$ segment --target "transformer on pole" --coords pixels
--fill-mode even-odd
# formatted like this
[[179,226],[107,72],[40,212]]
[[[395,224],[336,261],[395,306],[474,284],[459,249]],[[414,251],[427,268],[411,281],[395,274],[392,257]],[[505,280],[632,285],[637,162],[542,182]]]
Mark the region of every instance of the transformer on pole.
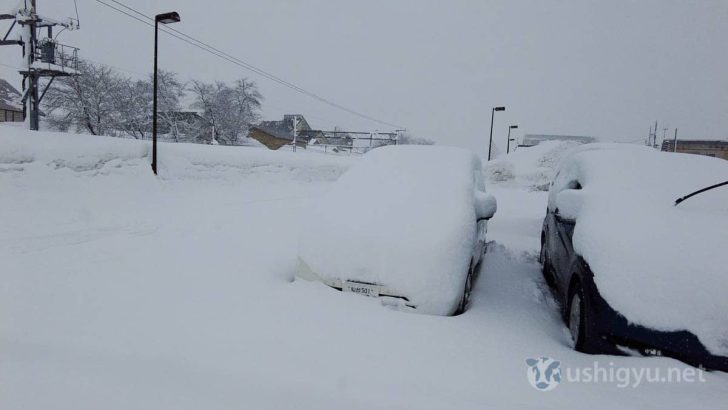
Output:
[[[64,30],[74,30],[80,28],[78,19],[70,18],[64,22],[37,14],[36,0],[25,0],[20,7],[8,13],[0,13],[0,20],[13,20],[12,24],[0,42],[0,45],[18,45],[22,46],[23,60],[22,67],[19,72],[23,77],[23,94],[22,98],[25,122],[30,130],[38,130],[40,113],[39,106],[46,92],[56,77],[79,75],[78,66],[78,49],[58,43],[53,36],[53,27],[60,27]],[[50,79],[41,93],[39,83],[43,76]],[[15,35],[11,35],[16,26],[20,27]],[[42,33],[45,27],[45,35]]]

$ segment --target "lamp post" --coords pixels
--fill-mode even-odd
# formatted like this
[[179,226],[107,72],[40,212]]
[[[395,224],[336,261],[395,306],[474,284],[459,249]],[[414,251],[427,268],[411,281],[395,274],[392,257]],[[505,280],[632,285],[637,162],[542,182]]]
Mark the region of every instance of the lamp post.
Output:
[[151,166],[155,176],[157,173],[157,101],[158,81],[157,66],[158,44],[158,27],[159,23],[165,24],[175,23],[180,21],[180,15],[176,12],[166,13],[155,15],[155,28],[154,51],[154,63],[153,86],[153,120],[152,129],[153,137],[152,160]]
[[492,110],[491,124],[490,133],[489,145],[488,156],[488,161],[492,160],[491,159],[492,141],[493,128],[494,114],[495,111],[505,111],[505,107],[501,106],[502,107],[493,107]]
[[510,125],[508,130],[507,147],[507,154],[509,153],[510,141],[511,141],[510,136],[511,130],[513,129],[517,129],[518,127],[518,125]]

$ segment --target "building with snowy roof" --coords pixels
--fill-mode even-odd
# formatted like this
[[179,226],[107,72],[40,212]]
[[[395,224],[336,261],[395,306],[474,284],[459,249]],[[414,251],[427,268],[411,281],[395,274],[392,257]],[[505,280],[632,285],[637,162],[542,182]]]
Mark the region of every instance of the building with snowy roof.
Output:
[[584,136],[556,135],[535,134],[525,134],[523,137],[519,147],[529,147],[537,145],[542,142],[547,141],[571,141],[583,143],[592,143],[597,141],[596,137]]
[[256,140],[272,150],[276,150],[286,145],[292,145],[294,140],[294,120],[296,124],[296,145],[305,148],[312,138],[316,138],[320,142],[324,142],[325,136],[319,131],[312,130],[305,118],[299,114],[286,114],[281,121],[263,121],[249,129],[248,137]]
[[696,154],[720,158],[728,160],[728,140],[693,140],[677,139],[677,147],[675,150],[675,141],[667,139],[662,142],[661,151],[674,152]]
[[20,92],[8,82],[4,79],[0,79],[0,122],[22,122],[24,119],[22,104],[22,96]]

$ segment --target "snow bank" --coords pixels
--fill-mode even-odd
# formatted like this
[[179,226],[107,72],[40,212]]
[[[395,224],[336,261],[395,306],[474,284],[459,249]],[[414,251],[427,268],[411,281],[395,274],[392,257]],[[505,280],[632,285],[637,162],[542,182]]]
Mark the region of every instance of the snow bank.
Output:
[[[48,132],[37,132],[30,134],[20,127],[0,125],[0,172],[37,171],[38,167],[49,167],[54,170],[76,172],[79,176],[139,174],[140,181],[156,181],[150,167],[152,146],[150,141]],[[220,179],[235,182],[246,176],[284,175],[305,180],[336,180],[356,159],[324,155],[302,151],[295,153],[270,151],[253,147],[227,146],[215,146],[192,144],[159,143],[158,158],[159,178],[163,180],[191,180]]]
[[573,141],[546,141],[532,147],[520,147],[515,151],[484,164],[484,171],[488,180],[495,183],[513,183],[514,185],[528,187],[534,190],[547,190],[547,184],[551,182],[556,168],[563,157],[567,155],[570,150],[583,144]]
[[[672,206],[677,198],[718,182],[728,180],[728,161],[697,155],[664,153],[643,147],[622,145],[613,146],[586,146],[565,160],[554,183],[549,202],[550,209],[558,207],[560,212],[577,218],[573,239],[575,249],[590,265],[595,274],[595,281],[604,298],[618,311],[634,322],[652,328],[664,330],[688,330],[696,334],[712,353],[728,356],[728,266],[725,259],[728,248],[728,189],[720,188],[701,194],[677,206]],[[558,194],[556,190],[577,179],[583,188]]]
[[310,222],[300,240],[299,253],[301,261],[314,273],[325,281],[356,280],[385,285],[399,294],[408,297],[421,313],[445,315],[452,314],[460,300],[476,237],[474,197],[476,173],[480,173],[480,162],[474,154],[463,149],[440,147],[391,146],[376,149],[366,154],[360,163],[350,169],[310,213]]

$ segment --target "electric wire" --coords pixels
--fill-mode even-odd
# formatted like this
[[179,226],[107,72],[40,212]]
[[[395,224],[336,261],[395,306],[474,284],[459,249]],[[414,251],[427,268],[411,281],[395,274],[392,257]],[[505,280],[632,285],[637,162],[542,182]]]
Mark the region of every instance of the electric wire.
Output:
[[[392,127],[399,128],[404,128],[402,126],[378,119],[346,107],[300,87],[227,53],[209,44],[195,38],[171,27],[160,27],[159,29],[166,34],[209,53],[215,56],[240,67],[253,72],[263,77],[323,103],[364,119]],[[96,0],[96,2],[149,26],[154,27],[154,18],[147,15],[117,0],[108,0],[129,11],[123,10],[102,0]]]

